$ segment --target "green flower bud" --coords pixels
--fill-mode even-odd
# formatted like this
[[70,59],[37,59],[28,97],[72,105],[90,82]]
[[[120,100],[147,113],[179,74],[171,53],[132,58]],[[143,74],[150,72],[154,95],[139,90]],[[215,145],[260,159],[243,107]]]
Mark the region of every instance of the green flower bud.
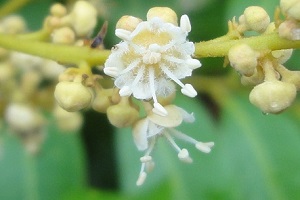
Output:
[[249,96],[250,102],[261,109],[264,113],[280,113],[291,105],[295,98],[297,93],[296,87],[292,84],[275,80],[273,81],[265,81],[265,82],[254,87]]
[[86,108],[90,105],[93,98],[92,92],[91,89],[85,86],[80,82],[72,82],[62,81],[57,84],[55,90],[54,95],[57,102],[61,107],[67,111],[71,112],[78,111],[82,109]]
[[258,53],[257,53],[253,50],[248,45],[244,44],[239,44],[235,46],[231,47],[228,53],[228,58],[232,67],[241,74],[247,76],[251,76],[255,73],[257,64]]
[[120,102],[119,104],[111,106],[107,109],[107,116],[111,124],[119,128],[131,126],[133,124],[139,119],[139,112],[135,107],[130,104],[128,97],[123,97]]

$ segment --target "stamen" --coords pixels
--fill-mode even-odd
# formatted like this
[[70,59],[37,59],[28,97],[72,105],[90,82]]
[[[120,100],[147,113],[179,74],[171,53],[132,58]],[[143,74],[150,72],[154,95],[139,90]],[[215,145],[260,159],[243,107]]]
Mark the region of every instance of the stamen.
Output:
[[142,157],[141,156],[140,160],[143,164],[144,163],[148,162],[152,160],[152,157],[148,155],[146,155]]
[[182,150],[181,149],[176,143],[173,139],[168,132],[164,132],[163,134],[170,143],[175,149],[178,153]]
[[147,173],[143,171],[144,172],[141,172],[138,179],[136,183],[137,186],[141,186],[145,181],[147,176]]
[[103,70],[104,73],[109,76],[116,77],[119,75],[119,71],[118,68],[114,67],[105,67]]
[[149,77],[150,91],[154,102],[153,106],[155,107],[152,110],[154,113],[162,116],[167,116],[168,112],[166,110],[162,105],[158,103],[155,91],[155,86],[154,81],[155,77],[154,74],[154,70],[151,66],[149,69]]
[[193,70],[198,68],[201,67],[201,64],[199,60],[195,59],[189,59],[184,62],[191,68],[189,69],[193,69]]
[[120,90],[119,92],[120,96],[130,96],[132,93],[132,91],[129,86],[123,86]]
[[138,73],[135,78],[131,85],[131,87],[134,87],[140,80],[143,76],[144,72],[144,68],[145,69],[143,65],[140,70],[139,69]]
[[183,32],[190,32],[191,30],[191,24],[188,16],[186,15],[182,15],[180,19],[180,27]]
[[194,97],[197,95],[197,91],[195,90],[191,84],[185,84],[183,88],[182,86],[181,92],[185,95],[193,98]]
[[212,147],[214,146],[214,142],[209,142],[205,143],[201,142],[199,142],[195,145],[197,149],[205,153],[209,153],[210,152]]
[[174,63],[181,64],[183,63],[183,60],[175,57],[173,56],[166,55],[162,58],[164,59],[170,62],[170,63]]
[[121,39],[124,40],[128,41],[132,38],[130,36],[131,32],[123,29],[116,29],[115,31],[115,35]]
[[175,82],[182,87],[184,87],[184,84],[170,71],[165,65],[161,65],[161,68],[165,74]]
[[123,74],[127,73],[134,69],[136,67],[137,67],[140,62],[140,60],[136,59],[138,60],[134,60],[134,61],[129,64],[131,65],[128,65],[125,69],[120,72],[120,75]]
[[177,138],[188,142],[196,145],[198,142],[198,141],[191,137],[175,129],[170,129],[172,128],[168,129],[171,133],[173,135]]
[[189,153],[187,149],[183,148],[178,154],[178,158],[182,161],[186,162],[187,163],[192,163],[192,159],[190,158]]

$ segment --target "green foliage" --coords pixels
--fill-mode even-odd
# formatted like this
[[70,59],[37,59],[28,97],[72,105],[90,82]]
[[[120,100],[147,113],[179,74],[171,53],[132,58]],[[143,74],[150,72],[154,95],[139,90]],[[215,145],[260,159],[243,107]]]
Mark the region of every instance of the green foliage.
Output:
[[[228,88],[231,93],[227,93],[220,108],[220,116],[219,120],[214,120],[209,111],[202,102],[178,95],[177,104],[196,115],[196,123],[183,125],[180,130],[202,141],[215,141],[215,146],[211,153],[207,155],[198,151],[191,145],[184,143],[179,144],[189,149],[194,164],[185,164],[180,162],[175,151],[163,140],[159,142],[153,154],[156,165],[153,172],[149,173],[145,183],[141,188],[135,185],[140,167],[139,157],[143,155],[134,146],[130,129],[119,129],[115,131],[115,135],[117,154],[116,162],[119,170],[120,190],[108,192],[89,188],[86,184],[85,173],[85,159],[79,135],[75,134],[65,135],[50,123],[47,129],[47,137],[40,153],[34,156],[26,154],[19,140],[5,129],[1,128],[0,145],[4,153],[0,159],[0,199],[101,199],[211,199],[215,200],[254,199],[300,199],[300,182],[300,134],[299,117],[293,116],[290,112],[294,107],[286,112],[279,115],[264,115],[250,103],[245,93]],[[248,5],[261,5],[271,14],[278,2],[270,0],[243,1],[237,0],[204,2],[203,6],[191,11],[184,10],[178,6],[181,1],[125,1],[118,1],[109,1],[108,12],[114,13],[109,16],[109,30],[106,41],[108,48],[118,41],[114,34],[114,26],[118,18],[125,14],[133,15],[145,19],[147,10],[152,6],[170,6],[182,14],[186,12],[191,15],[191,20],[193,27],[190,37],[191,41],[198,41],[215,37],[224,34],[227,21],[234,16],[239,16]],[[31,10],[46,11],[49,0],[39,4],[38,10],[33,3],[22,11],[28,19],[38,19],[37,15]],[[222,60],[214,61],[203,61],[203,68],[210,68],[222,69]],[[30,26],[34,29],[40,26],[42,20],[34,21],[29,21]],[[290,62],[291,66],[299,65],[299,56],[295,56]]]
[[74,133],[64,133],[58,130],[51,122],[45,131],[47,132],[45,141],[40,152],[36,155],[31,155],[25,151],[19,139],[14,135],[4,128],[1,129],[1,135],[0,139],[1,143],[0,174],[0,199],[24,199],[28,200],[39,199],[59,199],[66,191],[78,189],[83,187],[85,182],[85,169],[83,151],[80,140],[79,135]]

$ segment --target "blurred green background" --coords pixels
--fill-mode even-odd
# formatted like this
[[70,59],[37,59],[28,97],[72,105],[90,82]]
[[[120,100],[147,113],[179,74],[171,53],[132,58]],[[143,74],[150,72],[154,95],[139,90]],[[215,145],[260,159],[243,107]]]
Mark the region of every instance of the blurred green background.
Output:
[[[140,167],[139,158],[143,152],[138,152],[133,142],[130,129],[115,129],[110,126],[104,115],[89,111],[85,112],[85,123],[82,129],[73,134],[65,134],[56,128],[51,115],[49,118],[47,138],[39,154],[33,156],[26,154],[19,140],[9,133],[4,123],[1,129],[0,138],[0,199],[6,200],[23,199],[29,200],[40,199],[151,199],[223,199],[265,199],[300,199],[300,106],[299,99],[285,112],[279,115],[264,115],[257,108],[250,104],[248,97],[251,88],[243,87],[225,88],[224,97],[220,105],[207,94],[202,93],[195,99],[190,99],[178,93],[176,103],[190,112],[194,112],[196,119],[195,123],[181,126],[180,130],[202,141],[215,141],[215,146],[210,154],[203,154],[187,144],[182,142],[181,146],[186,146],[194,160],[193,165],[185,164],[180,162],[172,148],[163,140],[159,142],[153,154],[156,166],[153,172],[149,174],[145,183],[141,188],[135,185]],[[145,19],[147,10],[154,6],[168,6],[175,10],[178,15],[188,14],[192,24],[192,31],[188,37],[192,41],[209,40],[226,33],[228,20],[235,16],[241,15],[246,7],[252,5],[257,5],[265,7],[272,19],[274,10],[280,1],[266,0],[165,0],[146,1],[140,0],[98,0],[97,2],[106,13],[99,17],[99,28],[104,20],[109,20],[109,28],[105,43],[106,47],[110,48],[120,40],[114,35],[114,26],[119,18],[125,14],[139,17]],[[66,3],[68,1],[35,0],[18,11],[25,18],[31,30],[36,30],[41,27],[43,19],[47,14],[49,6],[54,2]],[[231,69],[222,67],[223,59],[217,58],[207,58],[202,60],[203,67],[194,73],[211,77],[225,77]],[[299,52],[295,52],[293,57],[286,65],[291,69],[299,69]],[[235,82],[240,83],[237,73]],[[0,6],[5,2],[1,0]]]

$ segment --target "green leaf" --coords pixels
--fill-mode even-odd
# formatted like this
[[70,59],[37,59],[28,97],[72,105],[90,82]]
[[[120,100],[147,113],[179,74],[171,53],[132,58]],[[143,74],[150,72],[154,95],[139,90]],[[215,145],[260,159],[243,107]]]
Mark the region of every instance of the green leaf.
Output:
[[59,131],[54,125],[50,123],[47,130],[46,140],[42,147],[41,151],[36,155],[31,155],[26,152],[25,151],[19,139],[14,135],[5,130],[0,130],[3,134],[2,139],[2,146],[3,154],[0,160],[0,199],[8,200],[21,199],[29,200],[40,199],[46,200],[59,199],[66,191],[83,187],[85,181],[84,160],[79,135],[74,133],[65,134]]

